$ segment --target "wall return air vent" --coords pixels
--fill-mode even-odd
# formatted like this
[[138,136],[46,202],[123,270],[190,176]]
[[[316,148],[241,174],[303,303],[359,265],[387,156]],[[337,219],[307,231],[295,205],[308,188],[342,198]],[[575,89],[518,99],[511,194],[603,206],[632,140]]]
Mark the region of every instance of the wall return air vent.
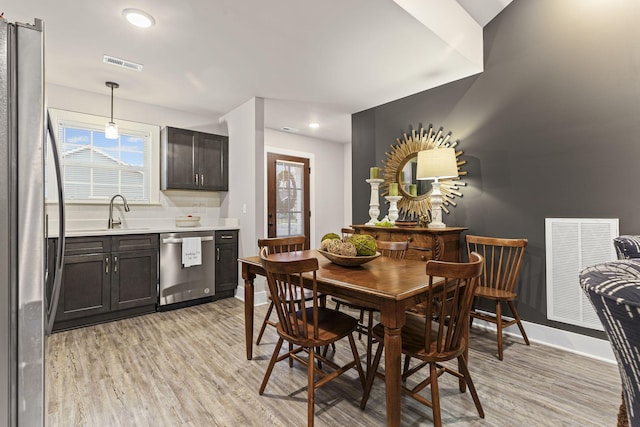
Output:
[[582,290],[579,283],[579,273],[584,268],[616,259],[616,255],[612,240],[618,236],[619,228],[618,219],[582,218],[545,218],[547,315],[548,319],[598,330],[604,330],[591,304]]
[[143,64],[139,64],[134,62],[122,59],[107,55],[103,55],[103,63],[105,63],[136,71],[142,71],[143,67]]

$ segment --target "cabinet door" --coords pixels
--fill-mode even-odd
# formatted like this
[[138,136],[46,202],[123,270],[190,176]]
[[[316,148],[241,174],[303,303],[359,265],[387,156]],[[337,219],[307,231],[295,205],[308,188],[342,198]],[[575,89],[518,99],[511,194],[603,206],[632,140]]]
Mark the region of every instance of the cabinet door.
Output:
[[215,283],[216,293],[222,291],[234,289],[237,285],[238,277],[238,253],[237,244],[220,244],[216,246],[216,258]]
[[199,181],[199,188],[204,190],[215,191],[228,191],[228,138],[224,136],[202,133],[198,133],[197,138],[198,142],[197,147],[197,158],[200,176]]
[[229,290],[233,290],[237,285],[238,279],[238,230],[227,230],[225,231],[218,231],[215,233],[216,253],[215,283],[216,293]]
[[113,267],[111,281],[111,309],[112,311],[148,305],[155,305],[157,301],[158,265],[158,250],[150,250],[115,252],[112,253]]
[[193,131],[175,128],[166,128],[163,137],[163,162],[162,189],[196,189],[196,173],[198,173],[196,168],[195,147],[195,139]]
[[87,255],[66,255],[62,275],[62,284],[56,317],[56,321],[75,319],[110,311],[109,284],[110,273],[109,254],[89,254]]

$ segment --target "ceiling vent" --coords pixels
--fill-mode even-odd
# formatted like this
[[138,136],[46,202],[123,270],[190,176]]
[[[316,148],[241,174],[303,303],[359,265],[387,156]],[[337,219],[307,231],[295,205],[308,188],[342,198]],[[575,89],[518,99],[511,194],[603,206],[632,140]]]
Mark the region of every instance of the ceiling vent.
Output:
[[291,133],[299,132],[299,129],[294,128],[286,126],[282,127],[281,126],[281,130],[287,132],[293,132]]
[[142,71],[144,65],[133,62],[107,55],[103,55],[103,63],[105,63],[136,71]]

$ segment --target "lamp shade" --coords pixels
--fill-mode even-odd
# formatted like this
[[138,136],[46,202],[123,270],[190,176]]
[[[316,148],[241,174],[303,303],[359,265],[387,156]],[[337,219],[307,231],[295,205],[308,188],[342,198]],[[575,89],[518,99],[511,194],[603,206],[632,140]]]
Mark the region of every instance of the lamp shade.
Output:
[[105,138],[108,139],[118,139],[118,127],[116,123],[112,122],[108,122],[105,126]]
[[418,152],[417,161],[417,168],[416,179],[421,180],[429,179],[452,178],[458,176],[457,161],[454,148],[441,148],[437,149],[431,149]]

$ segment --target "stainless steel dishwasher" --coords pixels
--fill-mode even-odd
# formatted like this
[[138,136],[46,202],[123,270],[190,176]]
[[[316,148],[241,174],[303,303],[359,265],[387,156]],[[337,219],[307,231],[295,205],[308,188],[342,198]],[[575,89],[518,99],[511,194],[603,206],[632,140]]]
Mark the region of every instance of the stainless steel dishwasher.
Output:
[[[160,284],[159,288],[160,302],[160,309],[170,309],[172,304],[187,305],[191,301],[214,296],[215,290],[215,243],[214,239],[215,231],[196,231],[188,232],[182,232],[164,233],[160,234]],[[199,237],[201,248],[201,264],[188,267],[183,266],[182,262],[183,238]]]

